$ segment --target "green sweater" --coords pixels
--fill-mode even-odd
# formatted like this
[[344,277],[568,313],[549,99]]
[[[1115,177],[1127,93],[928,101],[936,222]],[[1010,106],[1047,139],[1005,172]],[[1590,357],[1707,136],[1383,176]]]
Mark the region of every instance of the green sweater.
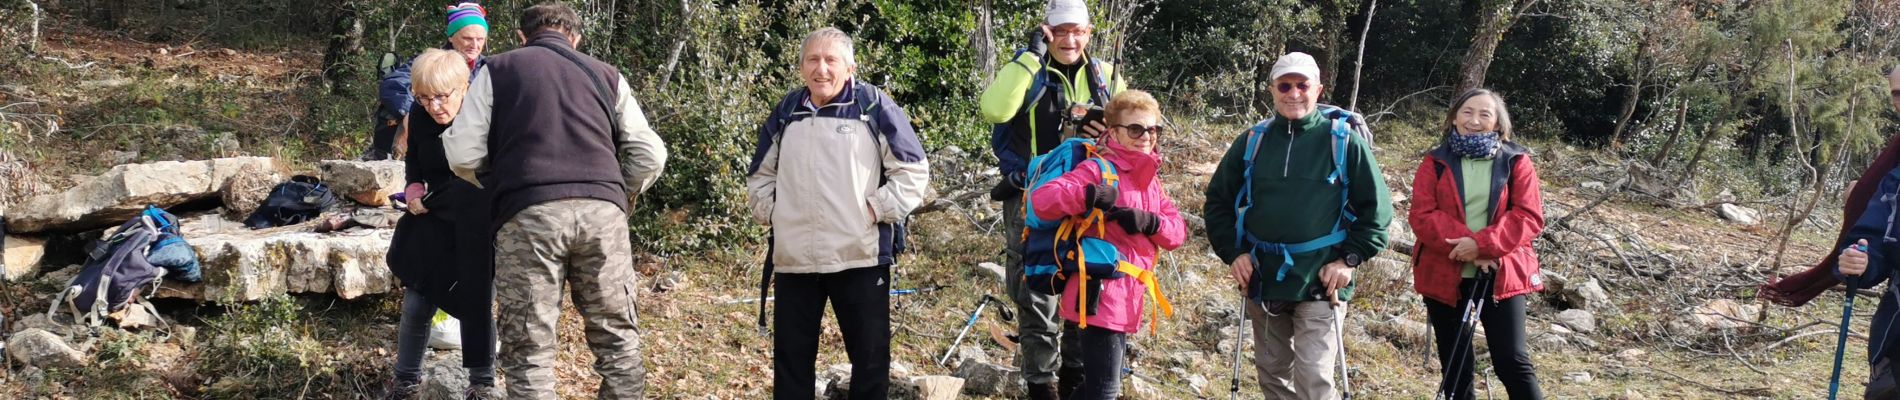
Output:
[[[1494,161],[1490,159],[1478,159],[1464,158],[1460,161],[1463,174],[1460,179],[1467,228],[1473,232],[1477,232],[1488,226],[1490,219],[1490,186]],[[1478,266],[1474,263],[1465,263],[1461,274],[1463,278],[1472,278],[1477,276]]]
[[[1316,112],[1298,121],[1289,121],[1282,117],[1262,137],[1254,161],[1252,197],[1253,205],[1246,217],[1245,228],[1260,240],[1278,243],[1298,243],[1328,235],[1340,219],[1341,189],[1325,179],[1334,169],[1332,123]],[[1332,248],[1293,255],[1294,264],[1284,281],[1275,281],[1275,274],[1284,258],[1255,259],[1256,270],[1253,281],[1265,283],[1264,299],[1270,301],[1308,301],[1325,299],[1324,286],[1316,277],[1321,265],[1343,258],[1342,251],[1358,254],[1363,261],[1377,255],[1387,244],[1386,228],[1394,213],[1382,173],[1369,145],[1355,134],[1346,152],[1350,207],[1358,219],[1347,227],[1347,239]],[[1248,134],[1244,131],[1226,151],[1206,188],[1204,210],[1207,233],[1216,254],[1228,264],[1250,249],[1237,242],[1235,200],[1241,187],[1246,167],[1243,163]],[[1349,299],[1353,291],[1350,285],[1339,293],[1341,300]]]

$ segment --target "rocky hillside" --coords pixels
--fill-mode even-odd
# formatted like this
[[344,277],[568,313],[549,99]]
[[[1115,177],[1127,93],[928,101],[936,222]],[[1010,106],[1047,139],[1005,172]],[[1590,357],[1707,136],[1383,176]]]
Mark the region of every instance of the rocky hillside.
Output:
[[[298,118],[297,81],[315,71],[310,53],[264,54],[139,43],[92,31],[56,31],[29,75],[0,84],[0,103],[33,102],[38,114],[88,121],[47,136],[38,124],[0,151],[0,171],[19,171],[1,185],[10,226],[0,304],[9,361],[0,376],[2,398],[364,398],[374,396],[390,373],[399,290],[381,260],[389,232],[375,221],[388,213],[374,200],[394,190],[391,164],[322,161],[355,154],[349,143],[280,143],[268,125]],[[1824,217],[1800,224],[1784,258],[1774,261],[1776,226],[1788,216],[1760,200],[1698,195],[1721,190],[1675,185],[1640,166],[1534,137],[1526,143],[1539,152],[1549,227],[1536,244],[1552,289],[1531,299],[1529,337],[1545,391],[1555,398],[1816,398],[1825,393],[1840,295],[1797,309],[1766,306],[1753,298],[1754,285],[1821,255],[1836,222]],[[950,345],[985,294],[1002,298],[999,207],[984,195],[996,178],[977,150],[946,147],[931,152],[936,198],[913,220],[914,252],[902,258],[894,287],[920,289],[893,299],[894,353],[906,398],[1011,398],[1021,380],[1013,369],[1012,325],[990,306],[958,348]],[[651,398],[729,399],[768,397],[771,342],[753,324],[760,245],[750,241],[699,254],[638,256],[642,282],[639,305]],[[1160,278],[1177,311],[1154,331],[1133,336],[1127,390],[1134,399],[1225,398],[1236,330],[1230,326],[1238,299],[1200,232],[1189,245],[1162,258]],[[118,316],[122,326],[83,327],[43,313],[84,255],[81,245],[149,202],[167,206],[184,215],[187,237],[206,261],[202,285],[164,284],[155,294],[162,325],[137,315]],[[1438,382],[1421,300],[1412,290],[1408,259],[1390,250],[1363,270],[1345,330],[1354,393],[1360,398],[1426,398]],[[252,232],[234,225],[262,192],[291,173],[324,176],[355,204],[338,212],[365,226],[316,234],[314,223]],[[1243,126],[1181,119],[1180,134],[1162,139],[1167,189],[1188,214],[1200,215],[1201,191],[1223,149]],[[1401,215],[1408,207],[1411,174],[1430,139],[1432,111],[1380,120],[1377,152]],[[596,386],[577,317],[571,309],[562,316],[561,392],[583,398]],[[163,111],[175,128],[152,138],[118,134],[102,115]],[[450,394],[459,371],[458,351],[435,351],[428,359],[433,391]],[[1855,393],[1866,377],[1864,345],[1850,344],[1845,392]],[[846,363],[837,326],[827,323],[819,362],[827,366]],[[1395,245],[1412,242],[1402,220],[1391,227]],[[213,100],[186,107],[167,97],[182,94]],[[833,366],[824,378],[836,386],[849,378]],[[1865,321],[1873,307],[1862,307],[1856,321]],[[1502,393],[1487,380],[1479,390]]]

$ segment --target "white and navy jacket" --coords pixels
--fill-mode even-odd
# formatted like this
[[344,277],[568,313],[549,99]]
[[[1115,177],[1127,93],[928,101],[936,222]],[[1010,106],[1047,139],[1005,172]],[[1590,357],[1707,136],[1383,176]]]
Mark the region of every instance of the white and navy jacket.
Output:
[[749,207],[755,220],[773,227],[771,262],[779,273],[830,273],[849,269],[893,264],[901,234],[899,223],[922,202],[927,190],[929,173],[922,145],[905,111],[877,88],[855,80],[827,105],[812,105],[807,88],[794,89],[774,110],[761,127],[747,178]]

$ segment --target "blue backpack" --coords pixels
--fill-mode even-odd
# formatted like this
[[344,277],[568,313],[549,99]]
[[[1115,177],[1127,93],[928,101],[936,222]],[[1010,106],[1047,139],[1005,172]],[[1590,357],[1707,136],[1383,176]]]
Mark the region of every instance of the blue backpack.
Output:
[[[149,262],[150,251],[160,242],[162,235],[177,235],[177,218],[150,205],[145,210],[102,238],[87,245],[88,258],[81,270],[64,287],[49,306],[48,315],[56,313],[61,305],[65,305],[76,321],[96,327],[110,314],[124,309],[128,306],[142,307],[154,317],[160,316],[145,298],[156,292],[160,280],[167,274],[167,270]],[[157,318],[160,325],[164,324],[163,318]]]
[[[1027,172],[1029,188],[1023,195],[1025,226],[1023,233],[1023,278],[1025,286],[1038,293],[1052,296],[1064,292],[1069,279],[1097,280],[1133,277],[1146,284],[1150,295],[1156,299],[1162,312],[1172,316],[1171,306],[1160,291],[1152,273],[1124,260],[1118,247],[1104,239],[1108,223],[1102,210],[1092,209],[1085,214],[1050,220],[1037,216],[1031,193],[1086,162],[1094,162],[1101,172],[1099,187],[1114,189],[1119,186],[1120,177],[1114,165],[1102,158],[1094,140],[1082,138],[1069,138],[1049,152],[1031,159]],[[1085,290],[1078,294],[1079,327],[1086,328],[1090,312],[1089,291]]]
[[[1340,217],[1329,234],[1303,242],[1293,243],[1276,243],[1260,240],[1245,229],[1246,214],[1253,204],[1251,190],[1254,161],[1262,138],[1281,117],[1276,115],[1251,127],[1247,134],[1246,150],[1243,157],[1244,172],[1243,183],[1235,200],[1236,220],[1236,246],[1248,250],[1255,260],[1256,278],[1264,265],[1262,255],[1278,254],[1282,261],[1273,275],[1276,281],[1283,281],[1293,265],[1293,255],[1325,249],[1344,241],[1347,226],[1357,218],[1349,208],[1349,176],[1345,163],[1352,136],[1357,135],[1363,140],[1371,142],[1371,134],[1361,115],[1338,107],[1321,104],[1316,111],[1332,122],[1334,170],[1327,178],[1328,183],[1337,183],[1341,192]],[[1249,296],[1257,300],[1263,298],[1263,285],[1253,285],[1254,291]]]

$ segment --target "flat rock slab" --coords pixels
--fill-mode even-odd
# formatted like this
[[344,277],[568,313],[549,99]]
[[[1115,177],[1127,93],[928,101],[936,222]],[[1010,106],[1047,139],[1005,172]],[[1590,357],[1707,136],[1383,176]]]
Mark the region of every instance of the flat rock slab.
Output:
[[353,299],[364,295],[386,293],[398,286],[397,280],[386,265],[385,258],[393,229],[356,229],[327,233],[308,232],[309,224],[247,232],[220,233],[198,236],[187,234],[189,242],[200,254],[204,281],[193,285],[168,280],[160,288],[157,297],[213,301],[255,301],[287,293],[333,293],[342,299]]
[[136,215],[148,204],[169,207],[189,202],[217,197],[226,180],[240,174],[274,170],[274,162],[268,157],[238,157],[196,161],[173,161],[115,166],[105,173],[80,183],[64,191],[30,198],[13,208],[8,216],[8,227],[11,233],[68,233],[115,226]]

